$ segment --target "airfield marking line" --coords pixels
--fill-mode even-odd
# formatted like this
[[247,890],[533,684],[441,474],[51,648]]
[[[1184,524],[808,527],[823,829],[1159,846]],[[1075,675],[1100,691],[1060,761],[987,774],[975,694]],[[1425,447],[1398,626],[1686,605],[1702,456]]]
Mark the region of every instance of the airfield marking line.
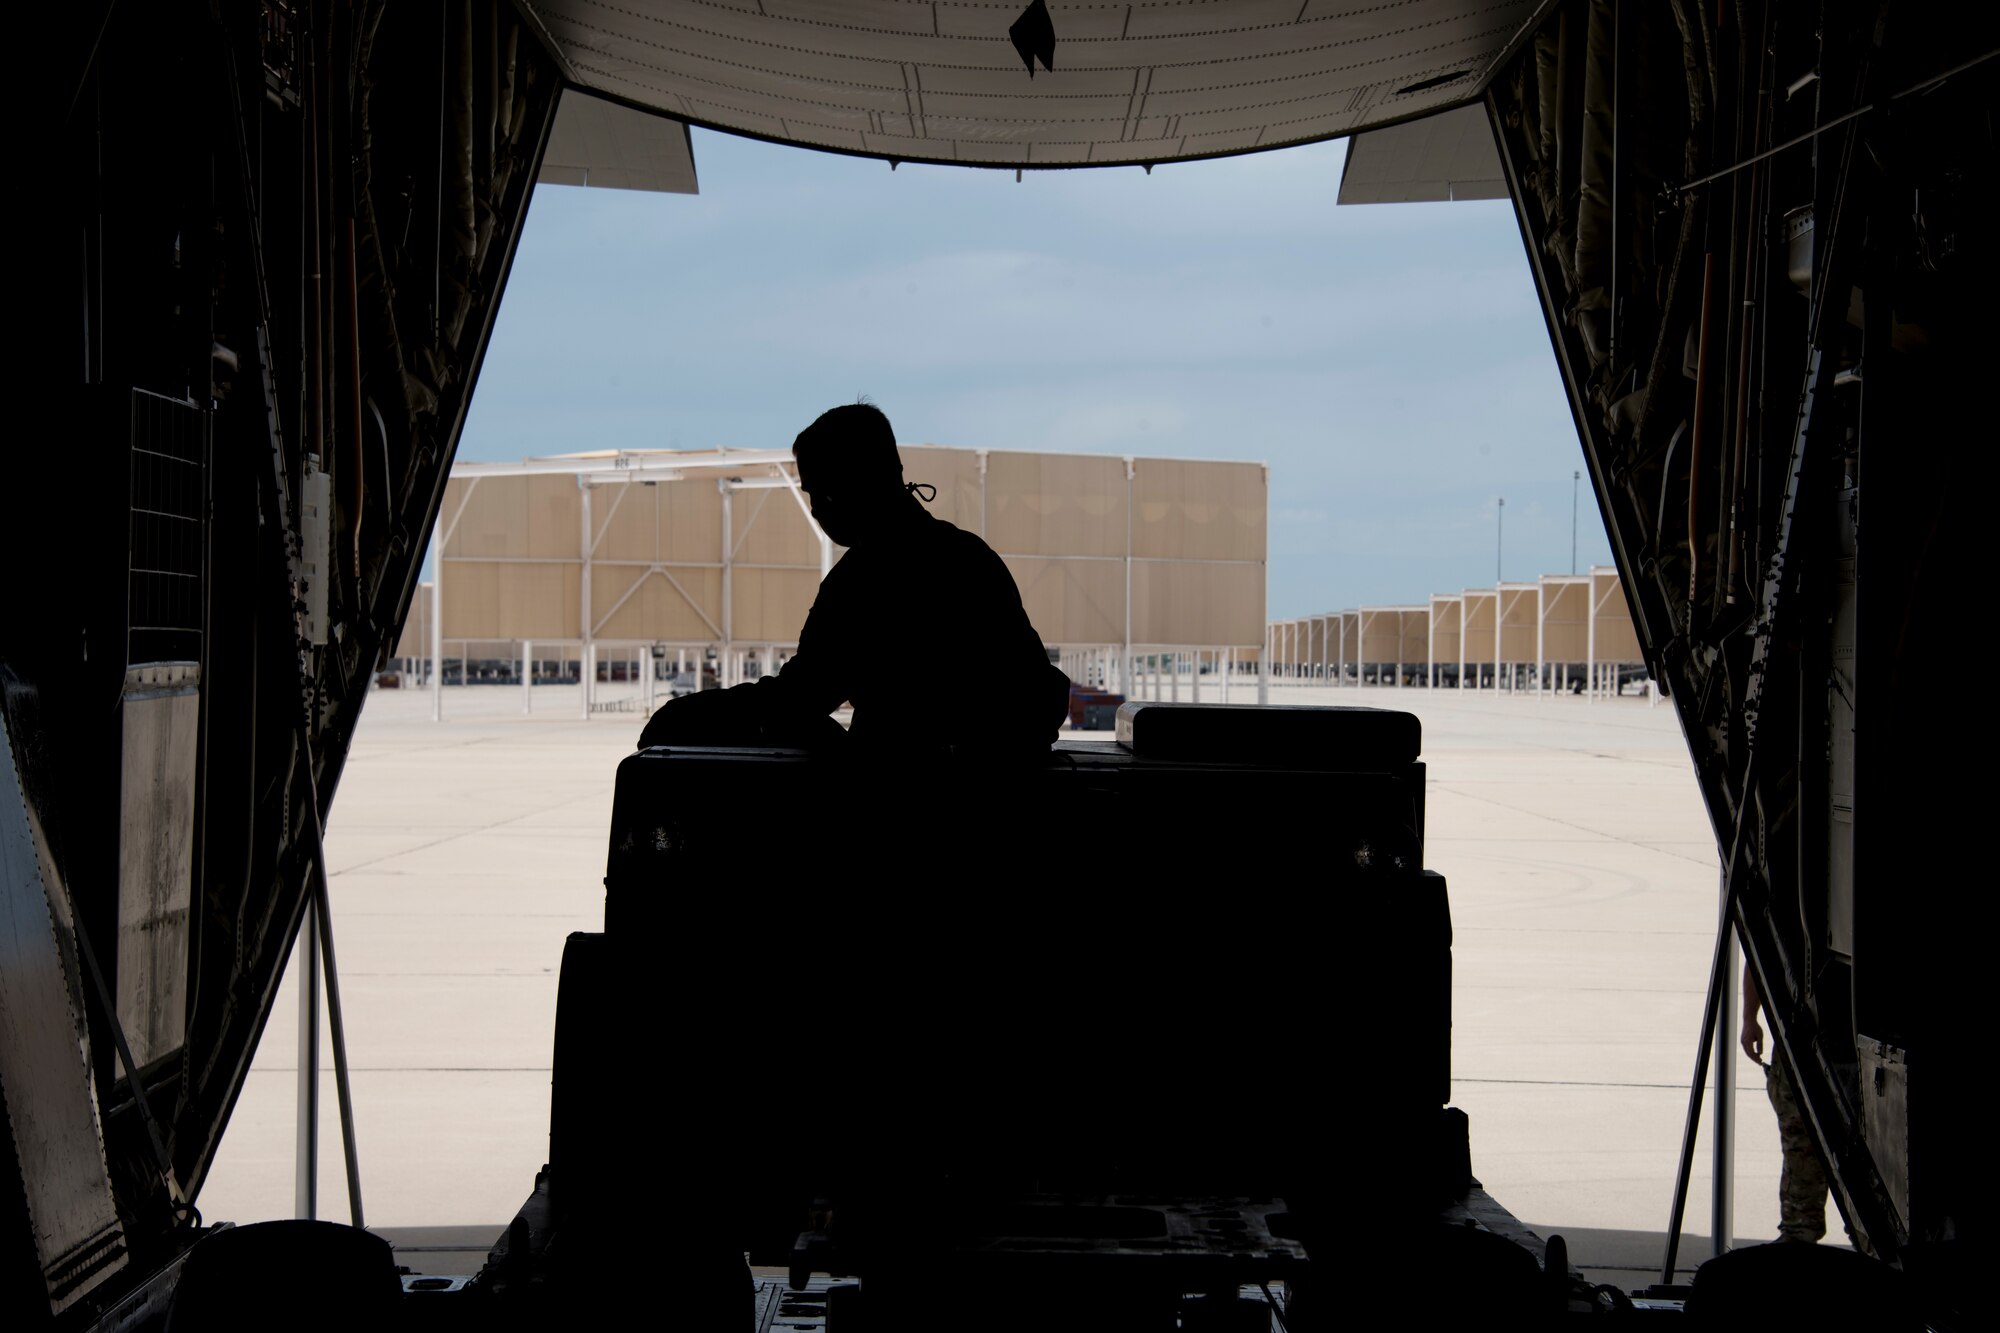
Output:
[[1543,820],[1590,835],[1597,840],[1650,851],[1688,861],[1694,864],[1709,866],[1714,863],[1622,836],[1600,831],[1545,812],[1510,804],[1491,797],[1457,789],[1440,782],[1438,786],[1439,790],[1467,800],[1483,802],[1511,812]]
[[[397,1074],[416,1073],[550,1073],[553,1066],[414,1066],[350,1066],[351,1072]],[[252,1072],[297,1074],[295,1066],[259,1066]],[[331,1068],[324,1063],[320,1068]]]
[[1652,930],[1636,932],[1626,929],[1555,926],[1516,926],[1460,925],[1454,924],[1454,933],[1485,932],[1503,932],[1545,934],[1604,934],[1629,936],[1637,933],[1649,938],[1660,936],[1675,935],[1712,940],[1714,931],[1682,930]]
[[350,865],[329,873],[330,879],[402,856],[434,848],[454,841],[499,829],[588,800],[608,803],[613,790],[607,786],[604,790],[562,801],[495,822],[475,827],[462,827],[450,834],[426,843],[392,852]]
[[410,755],[456,750],[478,745],[488,744],[507,738],[497,734],[485,736],[475,736],[466,739],[393,748],[385,747],[381,752],[365,754],[357,758],[351,755],[343,761],[343,769],[349,765],[373,763],[390,758],[399,758]]
[[1597,1081],[1575,1080],[1453,1077],[1453,1084],[1558,1086],[1569,1087],[1654,1089],[1684,1091],[1684,1084],[1672,1083],[1634,1082],[1601,1080]]
[[553,981],[557,971],[551,967],[545,967],[537,973],[348,973],[348,977],[425,977],[475,977],[480,981]]
[[[1452,991],[1543,991],[1561,991],[1566,995],[1576,995],[1590,991],[1601,991],[1607,995],[1702,995],[1702,987],[1556,987],[1523,983],[1517,987],[1505,987],[1491,981],[1469,981],[1463,985],[1454,985]],[[387,978],[390,973],[377,973]]]

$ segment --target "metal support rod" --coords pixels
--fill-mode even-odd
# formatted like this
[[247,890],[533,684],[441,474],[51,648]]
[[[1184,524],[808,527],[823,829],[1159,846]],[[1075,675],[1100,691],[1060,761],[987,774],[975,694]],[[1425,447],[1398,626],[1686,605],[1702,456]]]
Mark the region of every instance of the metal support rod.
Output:
[[[1735,1040],[1741,1024],[1737,966],[1737,945],[1724,917],[1724,933],[1730,942],[1724,953],[1723,973],[1720,980],[1721,1016],[1715,1036],[1715,1111],[1712,1132],[1712,1253],[1718,1257],[1733,1247],[1735,1135]],[[1721,891],[1726,902],[1726,887]]]
[[533,650],[532,641],[523,640],[522,652],[523,715],[532,714],[532,705]]
[[[1677,1259],[1694,1152],[1710,1059],[1715,1049],[1722,1006],[1721,995],[1730,951],[1734,946],[1734,901],[1738,869],[1745,851],[1745,833],[1752,821],[1746,816],[1740,817],[1724,867],[1719,919],[1694,1073],[1692,1078],[1662,1268],[1661,1283],[1672,1284]],[[1746,794],[1746,804],[1757,777],[1757,756],[1753,749],[1738,790]]]
[[[104,972],[98,961],[88,932],[79,924],[73,936],[109,1027],[116,1055],[123,1069],[151,1151],[158,1176],[175,1205],[184,1202],[184,1194],[174,1172],[171,1158],[129,1044]],[[7,758],[1,762],[11,762],[11,748]]]
[[[323,970],[349,1199],[351,1225],[365,1227],[362,1203],[347,1054],[330,919],[322,824],[310,742],[301,716],[297,736],[308,801],[306,831],[311,838],[309,873],[311,885],[307,909],[315,924],[318,946],[317,958]],[[313,1068],[312,1097],[316,1146],[317,1070],[317,1015],[313,1019],[312,1062],[301,1059],[301,1090],[305,1090],[304,1069]],[[315,1011],[319,989],[314,978],[301,974],[301,1007],[302,1047],[308,995],[313,995]],[[307,944],[309,958],[311,941],[302,934],[300,942]],[[316,1193],[314,1181],[305,1182]]]
[[317,1170],[319,1091],[319,964],[316,898],[307,902],[293,945],[293,957],[298,963],[298,996],[295,1161],[295,1217],[308,1220],[317,1218]]
[[335,1069],[336,1093],[339,1108],[351,1223],[356,1228],[365,1227],[352,1103],[350,1071],[344,1034],[344,1025],[324,868],[324,852],[315,837],[315,912]]

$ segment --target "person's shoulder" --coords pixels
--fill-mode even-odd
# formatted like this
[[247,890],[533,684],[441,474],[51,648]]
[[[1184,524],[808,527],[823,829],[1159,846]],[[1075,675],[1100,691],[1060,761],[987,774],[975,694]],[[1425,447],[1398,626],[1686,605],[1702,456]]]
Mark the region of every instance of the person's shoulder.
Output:
[[1000,558],[982,536],[942,518],[931,516],[930,539],[962,559],[999,561]]

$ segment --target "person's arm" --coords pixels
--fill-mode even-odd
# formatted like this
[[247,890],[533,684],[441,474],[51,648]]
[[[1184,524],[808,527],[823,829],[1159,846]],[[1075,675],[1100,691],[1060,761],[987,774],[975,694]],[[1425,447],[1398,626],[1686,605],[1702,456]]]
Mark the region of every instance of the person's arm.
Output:
[[783,738],[800,734],[799,724],[815,717],[823,718],[846,700],[849,685],[842,646],[851,597],[841,592],[845,582],[831,576],[823,584],[801,632],[799,649],[776,676],[741,683],[727,690],[708,689],[670,699],[647,721],[638,741],[640,748],[657,745],[725,745],[787,743]]
[[803,716],[825,716],[848,701],[853,687],[849,674],[858,666],[848,641],[860,609],[855,603],[852,573],[844,577],[840,571],[853,558],[851,554],[824,579],[800,633],[798,648],[775,676],[756,682],[784,711]]
[[1742,1022],[1740,1041],[1743,1050],[1760,1065],[1764,1064],[1764,1034],[1759,1022],[1761,999],[1754,972],[1746,963],[1743,971],[1742,994]]

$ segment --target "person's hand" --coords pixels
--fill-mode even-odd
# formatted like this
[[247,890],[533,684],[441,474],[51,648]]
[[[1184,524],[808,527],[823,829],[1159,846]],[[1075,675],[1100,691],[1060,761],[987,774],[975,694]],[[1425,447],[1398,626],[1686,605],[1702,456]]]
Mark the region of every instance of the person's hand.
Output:
[[1746,1054],[1760,1065],[1764,1065],[1763,1052],[1764,1035],[1755,1012],[1745,1014],[1740,1036],[1740,1044]]

